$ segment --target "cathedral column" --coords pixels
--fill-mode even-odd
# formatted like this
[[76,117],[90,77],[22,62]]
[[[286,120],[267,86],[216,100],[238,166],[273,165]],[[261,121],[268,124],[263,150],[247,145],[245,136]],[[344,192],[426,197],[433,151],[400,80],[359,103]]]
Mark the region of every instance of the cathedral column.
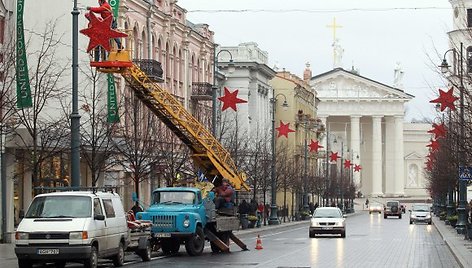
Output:
[[394,133],[395,137],[394,140],[395,144],[394,157],[395,174],[394,187],[394,196],[404,196],[404,183],[405,179],[404,158],[404,151],[403,122],[404,116],[395,116],[394,119],[395,128]]
[[372,192],[371,196],[383,196],[382,187],[383,177],[382,166],[382,130],[381,121],[383,116],[372,116],[373,125],[372,126]]
[[[350,142],[353,154],[356,157],[353,157],[353,164],[355,164],[359,165],[360,161],[362,157],[360,153],[360,115],[352,115],[354,116],[350,116],[351,124],[351,140]],[[355,184],[355,185],[360,186],[360,172],[353,172],[353,180]],[[359,158],[356,158],[358,154]]]
[[385,177],[385,188],[384,192],[386,196],[393,196],[395,189],[395,181],[396,177],[395,172],[395,153],[396,141],[394,118],[390,116],[385,117],[385,159],[384,163],[385,171],[384,175]]

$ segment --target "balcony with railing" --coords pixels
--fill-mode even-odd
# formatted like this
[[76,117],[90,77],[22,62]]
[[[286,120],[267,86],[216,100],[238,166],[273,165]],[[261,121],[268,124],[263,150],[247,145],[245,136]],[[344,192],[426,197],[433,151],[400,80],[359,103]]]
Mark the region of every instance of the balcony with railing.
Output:
[[192,85],[192,92],[191,99],[194,100],[211,100],[212,98],[212,84],[205,82],[193,82]]
[[139,60],[134,60],[134,62],[142,71],[146,73],[146,74],[153,82],[157,82],[159,83],[163,82],[163,71],[161,65],[161,63],[155,60],[151,59],[141,59]]

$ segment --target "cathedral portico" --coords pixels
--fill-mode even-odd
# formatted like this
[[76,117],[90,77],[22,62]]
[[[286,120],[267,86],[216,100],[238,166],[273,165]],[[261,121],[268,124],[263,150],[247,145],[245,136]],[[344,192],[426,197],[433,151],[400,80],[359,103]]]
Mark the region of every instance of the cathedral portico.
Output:
[[[344,152],[345,159],[349,159],[353,165],[358,165],[360,170],[352,171],[352,178],[359,191],[368,196],[405,196],[405,177],[403,123],[405,109],[403,105],[413,97],[399,89],[380,83],[343,69],[338,68],[329,72],[313,77],[310,82],[317,92],[317,96],[320,100],[318,107],[318,116],[325,125],[330,134],[343,141],[344,148],[338,153]],[[334,138],[329,137],[329,151],[340,150],[340,146],[332,144]],[[324,147],[327,141],[323,140]]]

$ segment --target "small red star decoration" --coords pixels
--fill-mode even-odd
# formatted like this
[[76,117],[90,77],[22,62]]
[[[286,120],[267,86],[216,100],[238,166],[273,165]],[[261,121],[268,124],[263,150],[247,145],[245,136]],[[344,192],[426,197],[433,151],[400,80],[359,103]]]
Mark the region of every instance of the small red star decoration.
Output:
[[237,89],[232,92],[229,91],[225,86],[224,91],[225,92],[224,96],[218,98],[219,100],[223,102],[222,112],[223,110],[224,112],[227,108],[231,108],[235,111],[237,111],[237,109],[236,104],[241,103],[247,103],[247,101],[239,98],[237,96],[239,90]]
[[334,153],[335,152],[331,152],[331,155],[329,156],[330,158],[330,162],[334,161],[338,161],[336,160],[341,157],[338,156],[338,152]]
[[124,33],[115,30],[111,28],[111,24],[113,19],[112,15],[102,20],[93,14],[90,14],[89,18],[90,18],[89,28],[83,29],[79,32],[89,37],[90,39],[87,49],[87,52],[89,52],[96,47],[100,45],[107,51],[110,51],[111,47],[110,43],[110,39],[116,38],[127,37],[128,35]]
[[349,168],[353,165],[350,160],[348,160],[346,159],[344,163],[344,168],[348,169]]
[[310,148],[310,152],[313,152],[318,153],[318,150],[321,148],[325,148],[319,144],[319,141],[317,141],[311,140],[311,142],[309,146]]
[[360,172],[361,168],[362,169],[361,165],[359,165],[355,164],[354,167],[354,171],[356,172]]
[[433,129],[429,130],[428,133],[431,133],[435,135],[434,139],[435,137],[436,141],[437,139],[445,136],[446,134],[446,129],[443,123],[438,125],[439,124],[432,123]]
[[430,103],[440,103],[440,110],[441,112],[445,110],[448,106],[453,112],[455,110],[454,101],[455,101],[459,98],[453,95],[453,87],[446,92],[440,89],[439,88],[439,92],[440,96],[436,99],[430,101]]
[[288,138],[288,134],[291,132],[295,132],[295,130],[290,129],[289,126],[290,123],[285,124],[281,121],[280,120],[280,125],[275,129],[279,131],[277,138],[281,136],[286,136],[284,137]]
[[425,147],[430,147],[433,152],[439,149],[440,145],[438,141],[436,140],[432,140],[430,141],[432,142]]
[[430,159],[429,158],[427,162],[425,162],[426,166],[426,169],[429,171],[431,171],[433,166],[433,161]]

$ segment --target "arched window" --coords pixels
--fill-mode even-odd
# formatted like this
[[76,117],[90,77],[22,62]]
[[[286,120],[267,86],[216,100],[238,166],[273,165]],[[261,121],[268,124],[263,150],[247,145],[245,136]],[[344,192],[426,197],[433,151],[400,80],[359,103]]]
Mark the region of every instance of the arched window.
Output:
[[135,59],[139,59],[139,37],[137,27],[134,27],[133,32],[134,39],[133,42],[134,57]]
[[141,58],[143,59],[147,59],[149,58],[148,51],[148,46],[147,48],[148,41],[146,37],[145,29],[144,31],[143,29],[141,36],[141,41],[143,45],[142,44]]

